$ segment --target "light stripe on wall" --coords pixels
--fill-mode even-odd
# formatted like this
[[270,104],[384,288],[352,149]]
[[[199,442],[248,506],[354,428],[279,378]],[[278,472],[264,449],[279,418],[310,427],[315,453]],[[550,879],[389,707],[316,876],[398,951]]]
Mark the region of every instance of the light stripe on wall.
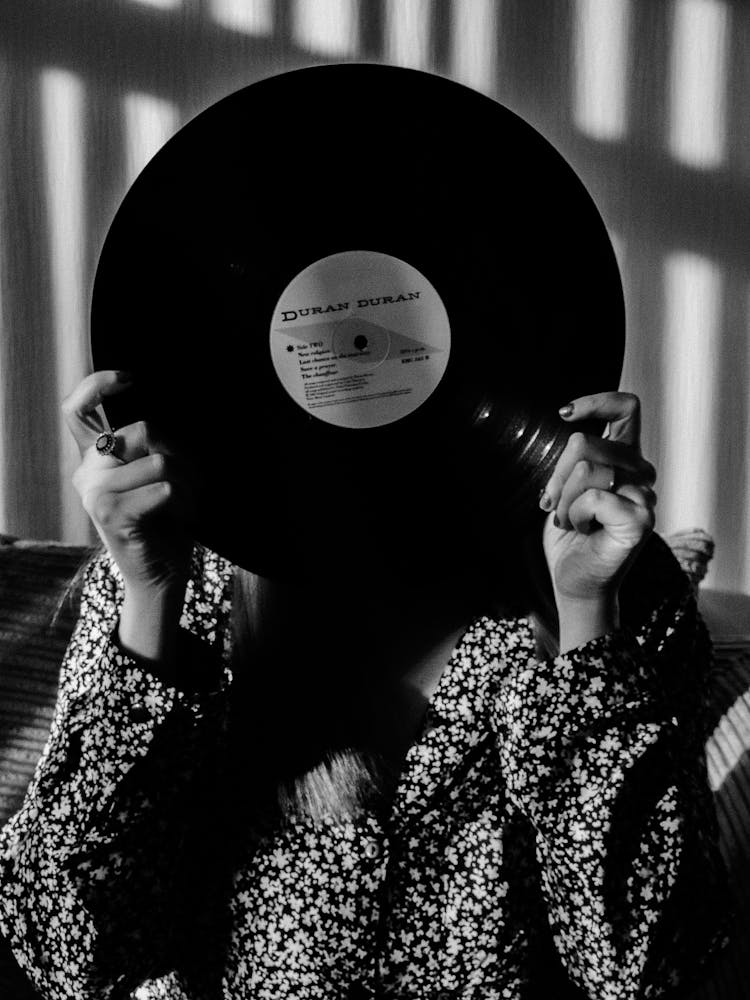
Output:
[[659,486],[659,530],[666,533],[684,528],[701,527],[711,532],[715,530],[715,470],[720,351],[718,343],[722,302],[722,279],[718,264],[704,256],[683,252],[667,256],[664,269],[664,297],[665,319],[662,364],[662,466]]
[[182,0],[132,0],[137,4],[162,9],[173,9],[181,6]]
[[630,31],[632,8],[631,0],[576,0],[573,39],[573,110],[575,122],[580,131],[597,140],[613,141],[623,138],[627,129],[627,79],[630,60]]
[[359,43],[358,31],[359,19],[359,6],[356,0],[296,0],[293,11],[292,32],[295,43],[305,49],[330,56],[352,55],[356,53]]
[[427,68],[430,48],[430,23],[431,3],[427,0],[387,0],[385,11],[385,37],[386,61],[403,67],[419,69]]
[[[85,299],[84,244],[87,217],[83,175],[84,137],[83,122],[85,92],[81,78],[66,70],[51,68],[42,71],[40,79],[41,116],[43,139],[46,207],[48,221],[53,323],[58,395],[58,403],[75,387],[87,371],[89,358],[87,312]],[[69,479],[79,461],[77,448],[66,426],[61,421],[61,432],[58,452],[61,476],[61,527],[65,540],[82,542],[88,540],[88,520]]]
[[272,33],[274,24],[274,7],[273,0],[209,0],[209,12],[216,23],[227,28],[253,35],[266,35]]
[[[7,501],[6,456],[8,452],[6,446],[6,434],[8,434],[8,413],[6,408],[10,405],[6,395],[13,373],[8,365],[6,370],[6,354],[4,348],[8,339],[5,327],[4,295],[5,277],[5,235],[8,231],[3,214],[5,185],[3,173],[0,173],[0,534],[9,532],[7,517],[8,505]],[[5,142],[4,115],[0,119],[0,149],[7,149]],[[0,156],[0,171],[4,171],[5,164],[4,157]]]
[[174,133],[178,126],[178,113],[174,104],[149,94],[132,92],[126,95],[124,99],[125,147],[125,179],[127,184],[131,183],[151,158]]
[[452,12],[451,63],[451,76],[457,80],[485,93],[493,93],[496,88],[497,60],[497,31],[501,4],[495,0],[453,0]]
[[727,48],[729,33],[729,12],[726,4],[720,0],[675,0],[673,14],[669,104],[669,150],[679,161],[697,168],[714,168],[721,164],[725,155],[726,133]]
[[[744,434],[741,438],[744,446],[744,467],[745,477],[742,501],[739,508],[741,512],[744,535],[744,545],[742,575],[740,586],[743,593],[750,594],[750,403],[746,402]],[[746,349],[744,362],[745,366],[743,383],[745,387],[750,386],[750,346]],[[747,316],[745,326],[746,345],[750,345],[750,292],[747,297]]]

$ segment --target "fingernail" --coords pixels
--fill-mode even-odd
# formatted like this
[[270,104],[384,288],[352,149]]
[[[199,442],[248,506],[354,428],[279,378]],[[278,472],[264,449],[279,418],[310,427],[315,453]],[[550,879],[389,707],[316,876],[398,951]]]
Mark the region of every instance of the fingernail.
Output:
[[116,374],[117,381],[124,384],[129,383],[133,381],[133,377],[131,373],[124,371],[117,371]]
[[543,511],[549,512],[552,508],[552,502],[550,496],[546,493],[546,488],[541,488],[539,500],[539,505]]
[[560,528],[561,526],[558,516],[555,513],[553,520],[555,527]]
[[568,418],[573,415],[574,409],[574,403],[568,403],[560,408],[558,412],[564,418]]

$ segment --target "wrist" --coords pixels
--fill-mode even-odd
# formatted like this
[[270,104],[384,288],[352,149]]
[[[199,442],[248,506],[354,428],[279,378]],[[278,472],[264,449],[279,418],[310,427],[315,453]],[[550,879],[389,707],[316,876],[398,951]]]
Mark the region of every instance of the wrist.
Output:
[[555,594],[559,625],[559,643],[560,653],[564,653],[619,628],[620,622],[618,594],[614,592],[583,598]]
[[118,629],[119,641],[125,651],[144,659],[165,664],[172,662],[184,597],[184,591],[172,586],[164,588],[146,588],[129,586],[126,582]]

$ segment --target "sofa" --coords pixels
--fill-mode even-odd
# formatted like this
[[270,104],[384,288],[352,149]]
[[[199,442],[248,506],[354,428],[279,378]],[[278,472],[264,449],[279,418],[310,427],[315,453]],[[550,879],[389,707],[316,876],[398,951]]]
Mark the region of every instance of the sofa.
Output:
[[[750,996],[750,596],[721,592],[700,586],[713,548],[706,532],[692,530],[671,535],[666,541],[698,591],[699,605],[711,633],[715,651],[715,667],[711,675],[711,734],[706,745],[709,781],[715,798],[722,850],[730,876],[733,895],[732,938],[701,987],[690,995],[690,1000],[748,1000]],[[88,555],[87,549],[57,543],[22,541],[0,535],[0,825],[19,807],[49,731],[57,689],[59,667],[77,612],[76,574]],[[0,999],[5,1000],[34,1000],[35,996],[5,943],[0,938]]]

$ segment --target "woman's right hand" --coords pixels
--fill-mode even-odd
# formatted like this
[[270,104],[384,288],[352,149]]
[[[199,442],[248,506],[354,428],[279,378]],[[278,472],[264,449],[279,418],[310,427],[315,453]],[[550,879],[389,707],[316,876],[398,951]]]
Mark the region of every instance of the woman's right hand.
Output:
[[63,403],[63,412],[83,458],[72,479],[85,508],[122,575],[126,589],[120,624],[120,639],[131,651],[151,659],[162,659],[170,644],[168,635],[179,618],[190,567],[192,548],[190,491],[167,447],[153,440],[147,424],[140,422],[117,429],[114,450],[110,455],[101,455],[94,446],[99,435],[107,429],[97,409],[104,398],[126,390],[131,382],[119,372],[102,370],[87,376]]

